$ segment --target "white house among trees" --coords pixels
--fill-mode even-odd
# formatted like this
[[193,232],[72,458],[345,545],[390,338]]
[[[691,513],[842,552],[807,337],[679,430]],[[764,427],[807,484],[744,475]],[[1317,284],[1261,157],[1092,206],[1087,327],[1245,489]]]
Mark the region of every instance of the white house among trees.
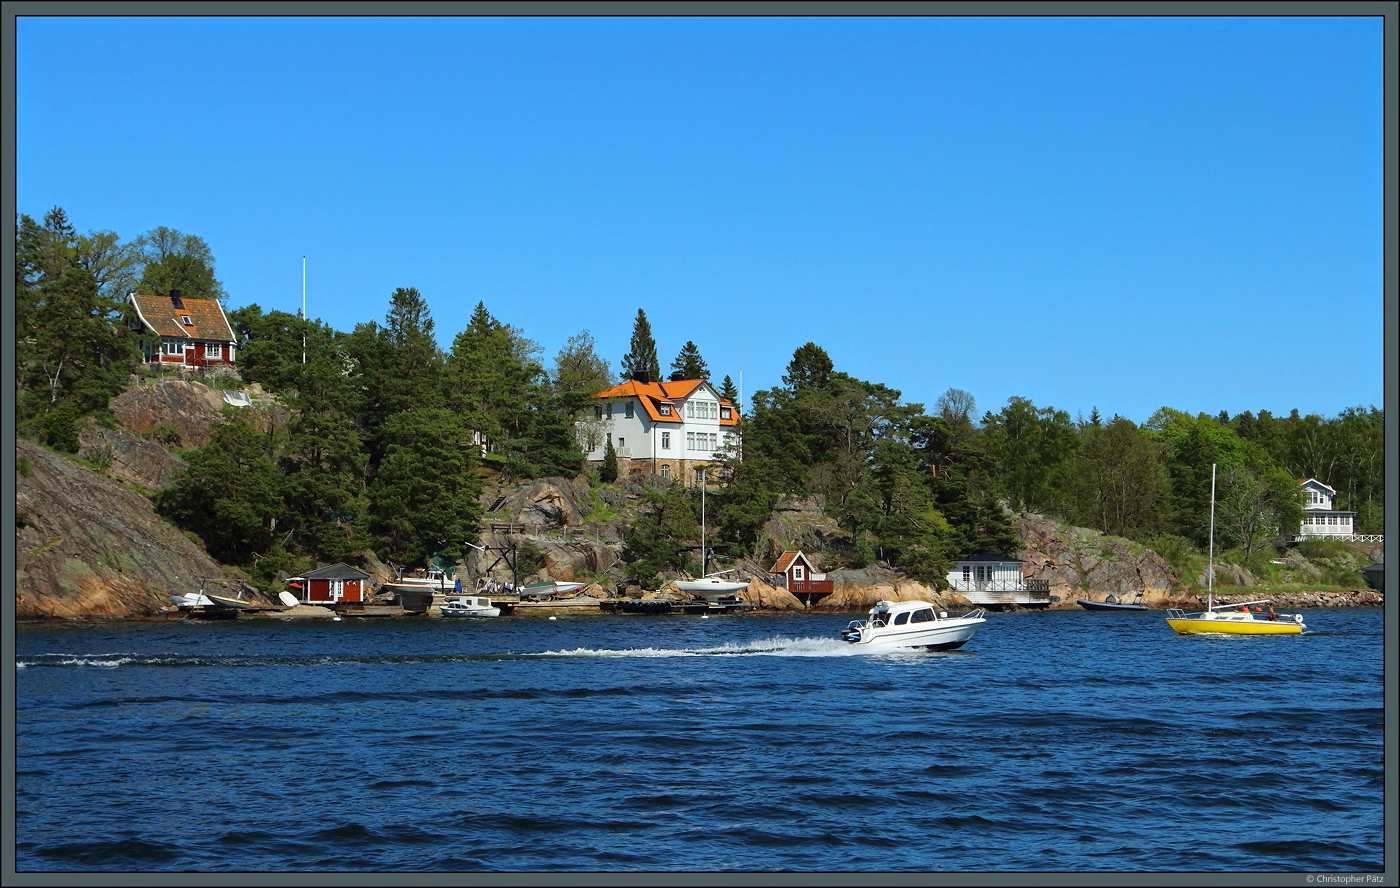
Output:
[[714,463],[725,449],[736,444],[737,410],[703,379],[663,382],[628,381],[593,395],[593,414],[578,422],[579,441],[588,461],[600,464],[605,458],[610,441],[617,459],[620,475],[649,472],[687,484],[695,483],[696,470]]
[[1309,478],[1298,481],[1304,490],[1304,515],[1299,533],[1299,537],[1351,537],[1354,533],[1355,512],[1339,511],[1333,509],[1336,493],[1335,489],[1316,479]]

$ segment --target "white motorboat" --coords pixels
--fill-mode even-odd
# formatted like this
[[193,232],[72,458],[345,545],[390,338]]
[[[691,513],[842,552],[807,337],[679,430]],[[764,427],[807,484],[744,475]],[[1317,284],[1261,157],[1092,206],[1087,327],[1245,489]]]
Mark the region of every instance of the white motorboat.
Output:
[[401,571],[397,578],[385,584],[387,586],[416,589],[417,590],[427,589],[439,593],[452,593],[460,590],[455,581],[447,578],[445,571],[437,569],[430,569],[425,571],[421,571],[416,575],[403,576]]
[[441,615],[445,617],[498,617],[501,613],[500,608],[494,605],[489,597],[464,596],[445,601],[440,607]]
[[985,611],[979,608],[957,617],[948,617],[947,613],[935,610],[934,605],[926,601],[902,601],[894,602],[881,600],[870,611],[867,620],[853,620],[840,634],[841,639],[851,644],[881,648],[921,648],[929,650],[952,650],[960,647],[970,640],[985,622]]

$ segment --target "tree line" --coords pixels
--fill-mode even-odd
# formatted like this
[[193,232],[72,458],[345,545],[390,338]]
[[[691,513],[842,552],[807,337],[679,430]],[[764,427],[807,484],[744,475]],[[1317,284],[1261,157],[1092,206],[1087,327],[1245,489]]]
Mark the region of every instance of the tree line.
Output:
[[[1211,465],[1218,465],[1216,545],[1261,558],[1281,528],[1292,530],[1301,520],[1300,478],[1315,477],[1338,489],[1337,508],[1357,512],[1357,532],[1379,532],[1383,522],[1383,412],[1374,407],[1351,407],[1335,417],[1188,413],[1164,406],[1141,427],[1124,418],[1080,417],[1018,397],[978,417],[973,395],[950,387],[931,408],[903,402],[899,390],[842,373],[817,343],[796,348],[780,383],[740,405],[728,375],[715,389],[742,410],[743,420],[708,480],[707,540],[722,553],[763,557],[762,528],[783,496],[815,497],[844,533],[830,555],[846,567],[882,562],[935,584],[961,555],[1014,551],[1019,546],[1008,514],[1024,510],[1136,540],[1168,554],[1207,546]],[[241,378],[279,394],[290,409],[286,424],[261,427],[235,409],[206,446],[187,453],[185,473],[153,498],[160,513],[200,538],[214,556],[264,579],[370,549],[405,565],[458,557],[478,538],[483,474],[511,481],[587,472],[596,484],[615,480],[616,460],[586,466],[576,429],[591,396],[623,379],[663,380],[650,322],[639,308],[628,349],[613,373],[587,329],[570,338],[547,366],[540,346],[478,304],[466,327],[442,350],[426,298],[407,286],[390,293],[387,315],[343,333],[299,315],[250,305],[228,312],[236,337]],[[125,244],[110,231],[79,235],[57,207],[37,223],[22,214],[17,221],[16,421],[21,435],[71,453],[86,417],[113,423],[107,404],[141,368],[141,334],[132,328],[127,291],[226,299],[207,245],[197,237],[160,227]],[[666,574],[698,568],[699,493],[676,484],[655,483],[629,532],[622,557],[630,580],[647,585]],[[687,340],[670,366],[669,379],[711,379],[698,345]]]

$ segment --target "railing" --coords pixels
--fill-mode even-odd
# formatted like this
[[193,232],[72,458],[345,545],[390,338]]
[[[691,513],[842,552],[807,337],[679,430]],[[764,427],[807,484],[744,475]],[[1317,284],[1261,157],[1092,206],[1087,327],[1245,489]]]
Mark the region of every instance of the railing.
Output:
[[988,580],[967,582],[953,581],[949,588],[976,604],[1022,604],[1049,603],[1049,581],[1045,579],[1025,579],[1020,581],[1010,580]]
[[1317,533],[1308,533],[1306,534],[1287,534],[1282,537],[1288,542],[1298,542],[1304,540],[1336,540],[1350,542],[1369,542],[1384,543],[1384,534],[1339,534]]
[[804,580],[802,581],[790,581],[787,586],[787,591],[796,596],[805,598],[809,601],[831,594],[834,589],[834,581],[828,580]]

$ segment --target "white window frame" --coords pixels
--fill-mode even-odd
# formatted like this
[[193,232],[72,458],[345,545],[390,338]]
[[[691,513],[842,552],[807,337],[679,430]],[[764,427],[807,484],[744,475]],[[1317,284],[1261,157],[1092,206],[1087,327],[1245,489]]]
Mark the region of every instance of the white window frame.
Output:
[[661,431],[661,449],[670,450],[670,431]]

